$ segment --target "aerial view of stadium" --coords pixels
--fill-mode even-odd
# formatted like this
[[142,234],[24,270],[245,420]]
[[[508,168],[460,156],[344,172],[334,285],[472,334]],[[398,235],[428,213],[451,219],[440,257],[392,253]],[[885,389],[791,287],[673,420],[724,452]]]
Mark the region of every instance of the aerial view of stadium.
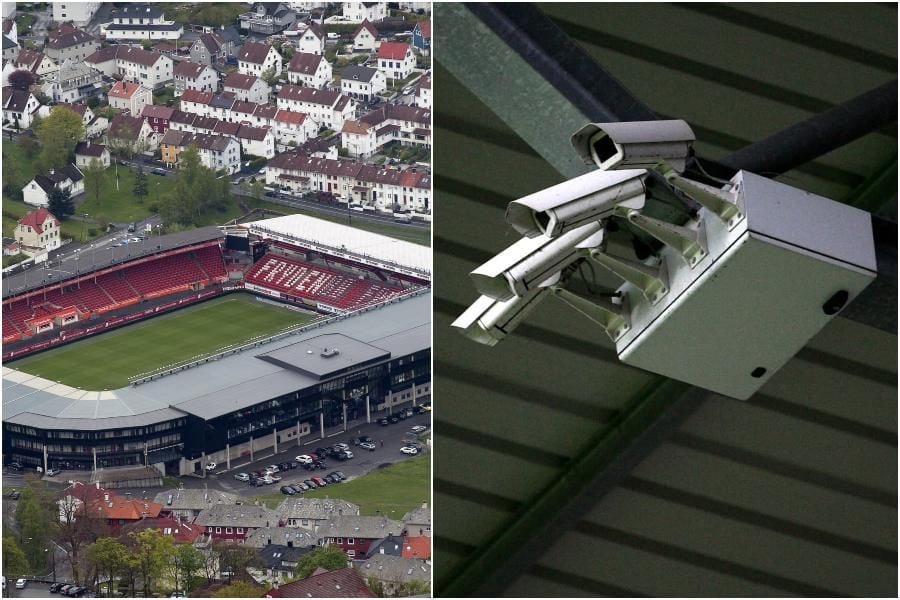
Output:
[[6,461],[33,468],[84,471],[131,465],[155,466],[169,475],[201,474],[209,461],[230,465],[231,460],[308,436],[324,437],[326,429],[363,417],[367,422],[430,397],[430,248],[304,216],[292,215],[224,228],[208,228],[156,238],[120,259],[83,254],[79,262],[92,265],[62,278],[51,269],[33,269],[3,280],[3,332],[4,456]]

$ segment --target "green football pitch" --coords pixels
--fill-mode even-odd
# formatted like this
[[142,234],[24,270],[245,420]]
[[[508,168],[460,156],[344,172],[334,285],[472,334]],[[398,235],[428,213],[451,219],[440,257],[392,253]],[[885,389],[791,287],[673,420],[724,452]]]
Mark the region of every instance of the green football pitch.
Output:
[[274,333],[284,328],[312,321],[318,317],[256,300],[250,294],[233,294],[131,325],[10,363],[6,366],[85,390],[107,390],[128,386],[128,378],[175,363],[211,353],[225,346],[242,342],[257,336]]

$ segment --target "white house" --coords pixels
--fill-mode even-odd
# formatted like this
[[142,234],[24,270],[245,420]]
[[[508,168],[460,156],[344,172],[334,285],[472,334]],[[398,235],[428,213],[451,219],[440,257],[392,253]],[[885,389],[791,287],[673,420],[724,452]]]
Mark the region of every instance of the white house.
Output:
[[91,139],[103,134],[108,127],[110,121],[105,117],[97,117],[87,105],[83,104],[71,104],[61,103],[56,106],[63,107],[74,112],[80,116],[85,129],[85,139]]
[[236,136],[241,146],[241,150],[245,154],[264,157],[268,159],[275,157],[275,135],[272,129],[268,127],[255,127],[243,125],[239,128]]
[[66,59],[57,70],[45,77],[42,88],[43,92],[55,102],[78,103],[92,96],[99,96],[103,93],[102,74],[81,60]]
[[105,145],[92,143],[91,141],[78,143],[75,150],[76,166],[80,169],[86,169],[95,160],[99,161],[104,168],[110,166],[111,162],[110,154]]
[[173,74],[175,85],[176,96],[188,89],[213,93],[218,90],[219,80],[219,76],[217,71],[208,65],[200,64],[185,60],[175,64],[173,70]]
[[427,75],[419,79],[416,85],[416,90],[415,103],[417,107],[430,110],[432,107],[432,100],[431,77]]
[[[310,23],[304,30],[299,32],[296,43],[296,50],[303,53],[323,55],[325,50],[326,34],[316,23]],[[298,22],[298,31],[301,25]]]
[[[192,133],[169,128],[160,142],[164,157],[172,155],[177,157],[184,148],[192,145],[196,147],[202,164],[209,168],[217,170],[224,170],[231,174],[236,173],[240,168],[240,143],[234,138],[222,135]],[[169,164],[175,164],[174,160]],[[170,149],[175,149],[172,153]]]
[[52,2],[52,12],[53,20],[59,23],[66,22],[71,22],[75,25],[80,27],[86,25],[90,22],[102,3],[100,2]]
[[31,211],[18,220],[14,235],[22,251],[27,254],[33,255],[35,250],[53,250],[61,247],[60,223],[56,217],[45,208],[41,208],[35,211]]
[[27,70],[40,77],[49,74],[58,69],[58,65],[51,59],[43,53],[37,51],[26,49],[21,49],[13,62],[14,68]]
[[268,102],[270,90],[269,85],[259,77],[251,75],[246,75],[238,72],[234,72],[227,75],[223,83],[224,91],[233,93],[238,100],[248,102],[264,103]]
[[376,27],[369,20],[364,20],[355,31],[353,35],[353,52],[373,52],[377,46],[378,32]]
[[342,73],[341,88],[342,93],[359,100],[370,100],[376,95],[382,92],[386,89],[386,78],[383,72],[376,69],[353,65],[346,66]]
[[356,158],[367,158],[372,155],[377,151],[376,138],[376,133],[374,128],[358,121],[346,120],[341,131],[341,146],[347,149],[349,156]]
[[288,147],[298,147],[315,138],[318,132],[318,126],[313,119],[307,118],[306,114],[285,109],[279,109],[271,121],[275,133],[276,141],[281,149]]
[[22,190],[24,202],[33,206],[46,207],[49,203],[49,195],[54,188],[68,190],[72,198],[84,192],[84,177],[80,170],[73,165],[69,165],[59,170],[52,169],[45,175],[36,175]]
[[377,55],[378,67],[385,75],[388,79],[404,79],[411,74],[416,65],[416,59],[410,44],[395,42],[382,42],[378,49]]
[[431,111],[408,105],[389,103],[360,117],[359,121],[376,130],[377,146],[380,147],[389,142],[396,141],[408,146],[429,147],[431,143]]
[[152,41],[159,40],[177,40],[184,34],[183,25],[174,21],[167,21],[162,10],[154,5],[139,3],[129,3],[121,7],[115,15],[112,22],[101,25],[101,34],[110,40],[119,40],[140,41],[148,39]]
[[302,86],[284,85],[276,98],[278,107],[307,114],[318,123],[336,131],[342,129],[344,120],[353,118],[355,111],[355,104],[350,97],[342,94],[338,91],[329,89],[321,90]]
[[153,103],[153,98],[152,91],[148,88],[140,84],[122,80],[115,83],[107,93],[109,105],[114,108],[132,115],[140,115],[144,107]]
[[57,30],[48,33],[48,41],[42,51],[58,64],[62,65],[63,61],[70,60],[80,62],[99,48],[100,44],[96,38],[72,25],[71,23],[65,22]]
[[139,152],[155,150],[157,138],[154,134],[153,129],[145,119],[137,115],[133,116],[119,114],[111,121],[107,135],[107,142],[114,152],[118,148]]
[[[2,34],[8,38],[12,43],[18,45],[17,24],[12,16],[8,18],[4,17],[2,21]],[[14,12],[16,5],[12,4]]]
[[115,45],[102,48],[86,58],[84,62],[107,76],[119,75],[125,80],[141,84],[152,89],[162,87],[173,80],[173,62],[171,58],[162,54],[124,45]]
[[243,44],[238,52],[238,71],[242,74],[260,77],[271,68],[276,76],[282,72],[282,57],[273,47],[262,43],[248,41]]
[[342,5],[342,14],[345,21],[354,23],[361,22],[365,20],[374,21],[380,21],[388,15],[386,2],[344,2]]
[[315,88],[324,88],[332,79],[332,66],[323,55],[298,52],[291,58],[287,68],[288,79],[291,84],[300,85]]
[[8,124],[14,129],[26,129],[30,128],[34,118],[35,113],[41,105],[32,92],[27,91],[17,90],[9,86],[2,87],[3,117],[4,124]]

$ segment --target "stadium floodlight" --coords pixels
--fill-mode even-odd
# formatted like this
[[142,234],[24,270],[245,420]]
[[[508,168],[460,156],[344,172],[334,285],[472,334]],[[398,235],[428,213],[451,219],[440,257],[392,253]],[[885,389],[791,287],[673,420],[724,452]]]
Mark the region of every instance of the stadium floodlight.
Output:
[[611,217],[618,211],[629,209],[639,210],[644,207],[647,171],[642,169],[615,171],[595,171],[575,178],[509,203],[506,214],[506,220],[516,231],[528,237],[543,235],[555,237],[584,225]]

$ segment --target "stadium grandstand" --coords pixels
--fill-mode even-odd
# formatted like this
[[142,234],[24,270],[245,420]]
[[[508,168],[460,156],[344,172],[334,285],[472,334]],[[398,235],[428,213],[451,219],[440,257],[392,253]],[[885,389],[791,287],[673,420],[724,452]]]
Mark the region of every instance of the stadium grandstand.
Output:
[[[431,249],[307,217],[288,216],[235,226],[203,229],[147,239],[119,248],[86,248],[73,260],[32,268],[3,279],[3,458],[28,466],[88,471],[119,466],[152,465],[167,474],[203,473],[207,460],[225,465],[267,449],[304,442],[357,419],[373,419],[430,397]],[[114,389],[79,389],[61,378],[30,371],[28,361],[91,337],[140,322],[149,327],[158,316],[233,294],[256,297],[245,305],[287,307],[305,319],[267,336],[257,336],[130,375],[128,385]],[[177,337],[207,334],[188,327]],[[122,331],[132,336],[133,326]]]

